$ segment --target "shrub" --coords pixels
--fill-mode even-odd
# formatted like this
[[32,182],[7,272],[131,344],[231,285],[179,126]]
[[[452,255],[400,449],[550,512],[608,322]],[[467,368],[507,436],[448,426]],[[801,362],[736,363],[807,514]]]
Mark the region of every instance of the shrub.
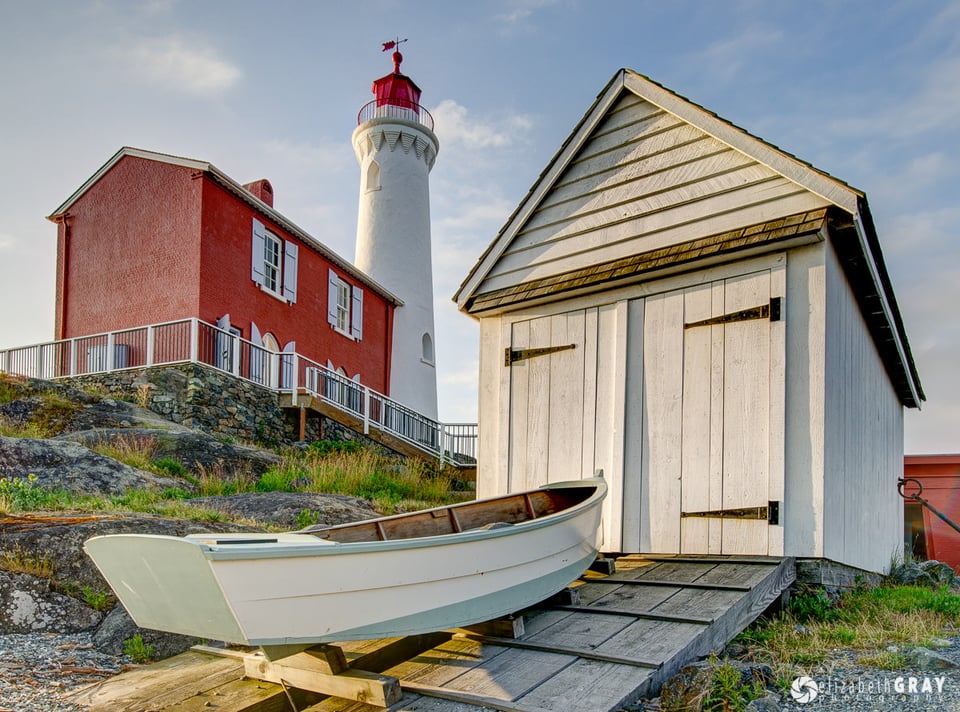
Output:
[[82,590],[82,598],[87,605],[95,610],[102,612],[106,612],[112,609],[117,601],[109,591],[99,591],[85,585]]
[[303,529],[307,527],[315,525],[318,523],[319,519],[318,513],[305,509],[297,515],[295,522],[295,527],[298,529]]
[[143,664],[151,662],[156,654],[155,648],[144,641],[141,634],[138,633],[124,642],[124,653],[134,660],[137,664]]
[[790,599],[789,610],[799,622],[824,622],[835,620],[838,616],[833,602],[822,588],[814,592],[802,592],[795,595]]
[[6,512],[33,511],[56,507],[61,499],[58,492],[51,492],[35,484],[37,477],[31,473],[26,479],[20,478],[0,478],[0,511]]
[[166,457],[152,460],[149,464],[149,469],[157,474],[178,477],[182,477],[187,476],[188,472],[181,462],[173,458]]
[[701,703],[703,712],[742,712],[750,702],[764,695],[766,691],[762,681],[754,679],[748,682],[744,682],[741,672],[738,668],[728,663],[719,663],[713,669],[713,677],[711,687]]

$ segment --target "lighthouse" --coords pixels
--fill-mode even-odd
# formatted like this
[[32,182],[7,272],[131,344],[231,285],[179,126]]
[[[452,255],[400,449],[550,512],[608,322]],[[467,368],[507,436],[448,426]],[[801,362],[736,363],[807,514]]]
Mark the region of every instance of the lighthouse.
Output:
[[[439,149],[431,115],[419,104],[421,89],[400,71],[401,52],[393,51],[393,72],[373,81],[374,98],[360,110],[352,142],[360,168],[359,205],[355,265],[400,298],[404,303],[395,310],[391,359],[390,398],[428,417],[437,420],[437,403],[429,193],[429,176]],[[384,50],[395,48],[399,41],[385,44]]]

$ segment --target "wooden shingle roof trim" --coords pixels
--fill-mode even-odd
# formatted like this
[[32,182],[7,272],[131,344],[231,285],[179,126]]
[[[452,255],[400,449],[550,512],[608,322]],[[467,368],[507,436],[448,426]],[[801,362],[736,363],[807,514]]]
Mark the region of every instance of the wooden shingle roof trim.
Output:
[[123,147],[109,159],[68,198],[49,215],[48,219],[55,222],[122,159],[129,156],[187,168],[204,173],[221,186],[299,239],[343,271],[393,304],[402,305],[403,301],[290,220],[255,196],[237,182],[208,162],[130,147]]
[[468,307],[472,313],[502,308],[574,291],[582,293],[611,288],[653,277],[666,270],[674,272],[683,267],[699,268],[707,261],[714,263],[727,260],[746,251],[808,236],[815,241],[826,222],[827,207],[718,234],[696,239],[631,256],[477,295],[471,298]]

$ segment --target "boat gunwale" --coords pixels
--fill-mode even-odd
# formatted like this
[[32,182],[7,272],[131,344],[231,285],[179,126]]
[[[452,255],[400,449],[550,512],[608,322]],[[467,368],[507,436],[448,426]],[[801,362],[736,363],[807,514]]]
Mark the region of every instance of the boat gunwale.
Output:
[[[338,555],[424,548],[457,545],[509,536],[551,526],[574,518],[600,504],[607,493],[606,483],[601,477],[542,486],[539,490],[593,487],[594,491],[584,500],[566,509],[492,530],[480,528],[429,536],[356,542],[340,542],[318,538],[310,532],[297,531],[287,533],[312,537],[317,542],[287,543],[279,541],[275,544],[200,544],[207,558],[214,561],[283,557],[294,557]],[[524,494],[523,491],[479,500],[367,520],[359,522],[369,524],[404,518],[412,514],[422,514],[470,505],[476,505]]]
[[[487,529],[480,528],[427,536],[373,541],[343,542],[319,538],[311,532],[298,531],[281,533],[274,543],[210,543],[202,538],[216,538],[217,534],[200,532],[183,537],[143,534],[118,534],[105,536],[114,537],[176,539],[199,547],[209,561],[245,560],[264,558],[289,558],[372,553],[458,545],[510,536],[555,525],[579,516],[601,504],[607,493],[606,482],[600,477],[543,485],[539,490],[593,487],[594,491],[582,501],[566,509],[499,528]],[[381,522],[403,518],[413,514],[421,514],[496,501],[538,490],[528,490],[473,501],[366,520],[359,520],[358,524]],[[284,542],[279,537],[290,534],[305,537],[303,542]]]

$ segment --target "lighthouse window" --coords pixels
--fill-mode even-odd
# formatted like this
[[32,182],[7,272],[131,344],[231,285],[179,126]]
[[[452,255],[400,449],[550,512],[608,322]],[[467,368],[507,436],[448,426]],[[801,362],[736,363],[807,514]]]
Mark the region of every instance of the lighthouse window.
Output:
[[430,364],[434,364],[434,353],[432,339],[429,333],[425,332],[422,336],[422,353],[421,360],[425,363]]
[[371,161],[366,170],[365,190],[369,191],[378,190],[380,189],[380,169],[378,163],[375,161]]

